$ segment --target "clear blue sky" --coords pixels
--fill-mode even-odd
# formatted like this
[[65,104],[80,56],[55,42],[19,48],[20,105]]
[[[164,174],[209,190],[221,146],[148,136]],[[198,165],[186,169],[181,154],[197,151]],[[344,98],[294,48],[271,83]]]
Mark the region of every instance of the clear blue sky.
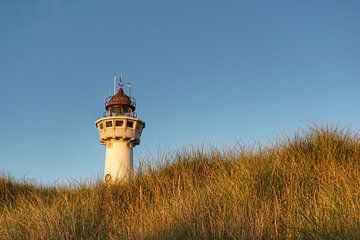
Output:
[[360,128],[360,2],[355,0],[263,1],[186,1],[132,1],[72,1],[68,0],[30,1],[0,0],[0,133],[0,169],[18,178],[23,176],[45,182],[90,178],[102,175],[104,160],[104,148],[100,144],[94,123],[104,110],[103,100],[112,90],[112,74],[123,72],[126,81],[132,81],[133,96],[137,98],[137,114],[148,124],[143,133],[141,145],[135,148],[135,161],[148,154],[156,155],[158,150],[202,144],[231,145],[237,141],[246,145],[256,142],[267,144],[279,135],[289,134],[312,123],[351,127],[357,132]]

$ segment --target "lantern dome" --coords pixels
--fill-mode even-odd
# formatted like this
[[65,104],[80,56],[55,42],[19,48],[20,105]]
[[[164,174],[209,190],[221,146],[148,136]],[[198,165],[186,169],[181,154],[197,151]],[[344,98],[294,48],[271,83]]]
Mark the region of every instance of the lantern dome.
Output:
[[124,89],[120,88],[117,94],[113,95],[106,103],[106,110],[110,110],[108,109],[115,106],[123,106],[131,108],[132,111],[136,110],[135,109],[135,99],[126,95],[123,90]]

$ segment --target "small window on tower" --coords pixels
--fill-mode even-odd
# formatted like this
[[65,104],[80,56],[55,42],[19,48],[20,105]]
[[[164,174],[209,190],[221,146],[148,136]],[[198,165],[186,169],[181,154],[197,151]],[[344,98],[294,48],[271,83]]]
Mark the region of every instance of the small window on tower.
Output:
[[103,129],[103,123],[100,123],[99,126],[100,129]]
[[111,181],[111,175],[110,174],[106,174],[105,179],[106,183],[107,182]]
[[115,126],[119,127],[123,126],[123,121],[121,120],[117,120],[116,119]]
[[127,127],[129,128],[133,128],[133,126],[134,122],[130,121],[127,122]]
[[109,127],[112,127],[112,121],[107,121],[105,125],[106,125],[107,129]]

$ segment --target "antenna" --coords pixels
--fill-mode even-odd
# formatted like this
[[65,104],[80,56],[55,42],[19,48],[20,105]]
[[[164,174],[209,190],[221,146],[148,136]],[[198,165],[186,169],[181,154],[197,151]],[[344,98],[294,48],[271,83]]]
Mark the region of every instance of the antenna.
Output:
[[117,94],[116,93],[116,83],[117,77],[115,73],[114,75],[113,81],[114,89],[114,94],[113,95]]
[[127,86],[129,89],[129,95],[131,98],[131,90],[132,86],[130,82],[129,83],[128,81]]
[[123,86],[123,76],[121,72],[119,79],[119,85],[121,89]]

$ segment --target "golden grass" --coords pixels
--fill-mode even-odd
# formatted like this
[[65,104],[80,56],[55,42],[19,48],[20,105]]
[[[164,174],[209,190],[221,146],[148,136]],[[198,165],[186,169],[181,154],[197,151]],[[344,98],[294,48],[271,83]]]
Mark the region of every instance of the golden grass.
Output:
[[170,162],[151,167],[147,166],[140,170],[128,184],[106,187],[100,182],[90,185],[78,185],[67,187],[43,187],[24,182],[19,182],[7,177],[0,178],[0,239],[355,239],[360,237],[360,139],[353,134],[335,129],[318,128],[282,141],[270,147],[251,150],[238,147],[224,151],[200,148],[194,150],[169,154]]

